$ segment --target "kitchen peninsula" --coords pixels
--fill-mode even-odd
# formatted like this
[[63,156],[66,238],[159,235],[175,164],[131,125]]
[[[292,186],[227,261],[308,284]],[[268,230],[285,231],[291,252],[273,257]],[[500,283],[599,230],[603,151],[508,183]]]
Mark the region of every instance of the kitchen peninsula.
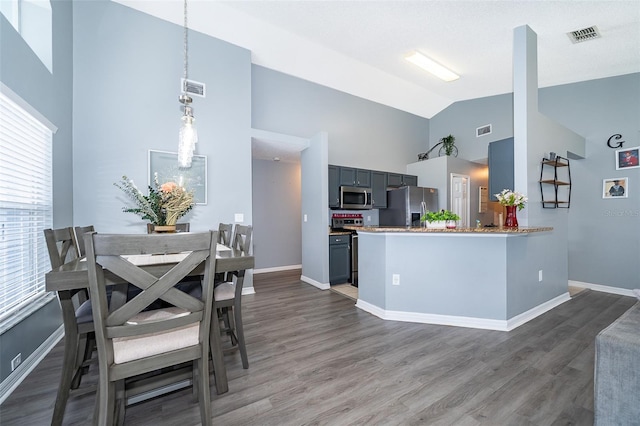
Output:
[[556,259],[553,248],[553,228],[547,227],[430,229],[421,227],[384,227],[367,226],[357,229],[359,237],[359,294],[356,306],[383,319],[509,331],[569,299],[566,271],[562,271],[562,259]]

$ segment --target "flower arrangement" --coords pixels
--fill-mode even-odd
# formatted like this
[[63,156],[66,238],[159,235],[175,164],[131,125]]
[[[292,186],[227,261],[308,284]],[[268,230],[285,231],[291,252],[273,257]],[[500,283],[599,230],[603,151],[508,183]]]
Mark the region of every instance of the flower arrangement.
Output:
[[134,201],[137,206],[132,208],[127,207],[123,207],[123,212],[135,213],[145,220],[149,220],[152,224],[160,226],[167,225],[175,225],[178,219],[182,217],[194,207],[193,200],[194,196],[192,191],[188,191],[174,182],[166,182],[160,185],[156,174],[154,180],[154,186],[148,185],[149,195],[143,195],[136,186],[133,181],[126,176],[122,176],[120,184],[114,182],[114,185],[120,189],[130,198]]
[[459,215],[447,210],[442,209],[442,210],[434,212],[428,211],[421,217],[421,221],[433,222],[438,221],[450,221],[448,220],[456,221],[460,220]]
[[504,190],[497,194],[494,194],[502,206],[514,206],[518,207],[518,210],[522,210],[525,206],[525,203],[529,200],[526,196],[520,193],[507,189],[502,189]]

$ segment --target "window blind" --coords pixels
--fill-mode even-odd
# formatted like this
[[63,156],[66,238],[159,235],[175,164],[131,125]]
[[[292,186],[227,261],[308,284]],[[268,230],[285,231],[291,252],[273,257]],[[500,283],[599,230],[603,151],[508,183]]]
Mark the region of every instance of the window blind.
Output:
[[0,324],[18,311],[45,294],[45,273],[51,270],[43,230],[52,227],[52,130],[3,92],[0,96]]

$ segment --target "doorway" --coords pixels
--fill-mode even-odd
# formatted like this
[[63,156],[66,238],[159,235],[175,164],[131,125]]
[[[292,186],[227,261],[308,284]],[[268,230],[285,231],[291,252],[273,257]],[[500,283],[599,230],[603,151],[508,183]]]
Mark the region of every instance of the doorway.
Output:
[[451,198],[450,203],[452,212],[460,216],[460,220],[459,224],[461,227],[468,228],[470,219],[470,201],[469,197],[470,191],[470,177],[466,175],[451,173],[450,178]]

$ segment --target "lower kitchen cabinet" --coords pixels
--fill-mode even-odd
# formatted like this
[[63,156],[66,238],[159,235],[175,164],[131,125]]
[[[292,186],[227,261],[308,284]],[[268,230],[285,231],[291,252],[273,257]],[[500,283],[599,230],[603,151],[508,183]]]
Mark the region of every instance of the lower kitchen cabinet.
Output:
[[346,283],[350,278],[351,267],[350,262],[350,235],[329,235],[329,264],[330,283],[331,285],[335,284]]

